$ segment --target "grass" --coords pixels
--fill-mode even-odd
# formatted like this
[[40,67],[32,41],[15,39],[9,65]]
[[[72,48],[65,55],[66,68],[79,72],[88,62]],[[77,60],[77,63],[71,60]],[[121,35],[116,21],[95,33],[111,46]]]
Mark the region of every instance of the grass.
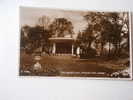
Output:
[[110,66],[114,66],[114,64],[113,64],[108,61],[108,62],[98,58],[88,59],[89,60],[84,59],[80,59],[76,57],[68,56],[42,56],[40,61],[39,61],[42,66],[42,70],[39,72],[32,71],[32,69],[33,65],[37,62],[34,60],[34,56],[30,55],[24,54],[21,53],[20,62],[20,70],[24,71],[25,70],[29,70],[32,72],[28,74],[20,71],[20,75],[27,75],[44,76],[68,76],[74,77],[72,76],[81,77],[110,77],[109,75],[114,72],[118,71],[125,68],[117,64],[115,64],[115,68],[114,68]]

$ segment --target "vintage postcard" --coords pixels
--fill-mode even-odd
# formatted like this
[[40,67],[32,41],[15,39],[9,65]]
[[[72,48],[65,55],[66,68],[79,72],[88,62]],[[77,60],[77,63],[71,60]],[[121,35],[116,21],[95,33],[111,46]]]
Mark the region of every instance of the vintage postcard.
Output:
[[24,7],[20,7],[20,57],[19,76],[41,76],[64,77],[78,77],[99,78],[122,79],[132,79],[132,65],[131,58],[132,60],[131,45],[131,16],[129,12],[122,11],[120,12],[113,12],[91,11],[84,11],[68,10],[58,9],[40,8]]

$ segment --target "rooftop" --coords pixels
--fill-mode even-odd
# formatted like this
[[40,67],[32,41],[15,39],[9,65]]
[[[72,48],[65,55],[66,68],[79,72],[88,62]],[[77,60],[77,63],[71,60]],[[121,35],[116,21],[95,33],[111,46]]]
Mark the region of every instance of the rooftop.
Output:
[[53,37],[49,38],[50,41],[55,42],[73,42],[75,40],[73,38],[69,37]]

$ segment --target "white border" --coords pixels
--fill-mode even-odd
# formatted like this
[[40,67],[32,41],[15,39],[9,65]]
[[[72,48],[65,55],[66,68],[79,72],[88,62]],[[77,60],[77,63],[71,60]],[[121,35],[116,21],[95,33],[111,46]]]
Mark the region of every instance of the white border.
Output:
[[129,11],[129,32],[130,44],[129,42],[130,46],[130,69],[131,73],[130,74],[132,80],[133,78],[133,69],[132,66],[133,68],[132,60],[133,62],[133,58],[132,51],[133,53],[132,48],[132,23],[133,25],[132,19],[133,15],[132,17],[132,13],[133,12]]

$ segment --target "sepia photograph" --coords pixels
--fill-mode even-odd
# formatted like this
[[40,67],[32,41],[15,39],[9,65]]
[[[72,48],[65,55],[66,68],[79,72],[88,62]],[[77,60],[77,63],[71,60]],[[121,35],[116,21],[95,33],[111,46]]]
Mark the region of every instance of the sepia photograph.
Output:
[[108,11],[100,11],[74,10],[60,9],[46,8],[24,7],[19,7],[19,13],[20,13],[19,17],[20,47],[20,57],[19,72],[19,76],[35,76],[66,77],[78,77],[99,78],[122,79],[131,79],[132,75],[131,46],[130,17],[130,12],[122,11],[118,12]]

